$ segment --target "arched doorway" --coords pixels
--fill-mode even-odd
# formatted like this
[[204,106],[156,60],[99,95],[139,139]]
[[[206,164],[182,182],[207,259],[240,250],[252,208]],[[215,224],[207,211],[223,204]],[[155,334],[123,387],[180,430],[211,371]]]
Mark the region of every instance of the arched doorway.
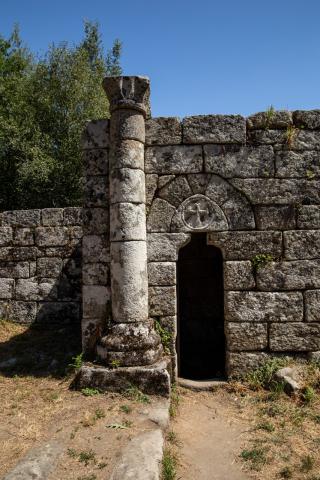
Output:
[[205,233],[193,234],[190,242],[179,251],[177,270],[178,276],[177,292],[178,298],[178,333],[177,340],[178,362],[178,373],[179,377],[195,380],[201,380],[219,378],[223,378],[225,374],[225,350],[223,284],[223,263],[221,251],[216,247],[207,245]]

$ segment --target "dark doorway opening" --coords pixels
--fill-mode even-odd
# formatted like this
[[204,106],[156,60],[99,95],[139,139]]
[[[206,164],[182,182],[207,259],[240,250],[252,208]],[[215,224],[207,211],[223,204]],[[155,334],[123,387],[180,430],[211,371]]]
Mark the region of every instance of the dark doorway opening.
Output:
[[223,263],[221,251],[216,247],[207,245],[205,233],[193,234],[190,242],[179,251],[177,274],[178,272],[178,333],[177,340],[178,362],[178,377],[194,380],[200,380],[220,378],[225,377],[225,347],[224,324],[223,277]]

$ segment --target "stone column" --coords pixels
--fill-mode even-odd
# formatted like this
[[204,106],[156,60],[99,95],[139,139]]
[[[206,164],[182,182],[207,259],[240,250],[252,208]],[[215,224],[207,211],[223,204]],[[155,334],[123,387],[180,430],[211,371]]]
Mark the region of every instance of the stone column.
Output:
[[110,157],[109,172],[111,283],[112,324],[107,335],[101,339],[97,349],[98,357],[110,366],[138,366],[150,365],[158,361],[162,353],[162,347],[159,336],[154,329],[153,321],[148,317],[148,294],[145,189],[144,156],[145,128],[145,118],[149,111],[149,78],[137,77],[107,77],[103,84],[110,103]]

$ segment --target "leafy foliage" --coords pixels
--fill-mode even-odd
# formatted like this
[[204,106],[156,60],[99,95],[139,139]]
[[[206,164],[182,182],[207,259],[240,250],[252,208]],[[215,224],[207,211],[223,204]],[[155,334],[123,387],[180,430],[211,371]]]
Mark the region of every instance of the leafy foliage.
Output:
[[21,41],[17,26],[7,40],[0,35],[0,209],[5,210],[24,208],[36,208],[76,205],[80,205],[82,195],[80,137],[85,124],[88,120],[108,116],[108,102],[101,86],[101,79],[107,75],[121,74],[120,60],[121,44],[117,39],[111,49],[105,56],[98,24],[85,21],[84,28],[84,39],[77,45],[71,46],[66,43],[56,45],[52,44],[44,56],[37,59]]

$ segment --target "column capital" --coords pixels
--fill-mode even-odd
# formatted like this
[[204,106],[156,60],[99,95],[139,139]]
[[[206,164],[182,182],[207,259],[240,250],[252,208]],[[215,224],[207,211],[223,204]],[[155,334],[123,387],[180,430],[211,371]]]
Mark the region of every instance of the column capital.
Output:
[[110,113],[118,109],[130,109],[140,111],[145,116],[149,116],[150,112],[150,104],[149,100],[150,96],[150,81],[148,77],[140,76],[111,76],[109,77],[105,77],[103,81],[103,87],[107,95],[110,105]]

